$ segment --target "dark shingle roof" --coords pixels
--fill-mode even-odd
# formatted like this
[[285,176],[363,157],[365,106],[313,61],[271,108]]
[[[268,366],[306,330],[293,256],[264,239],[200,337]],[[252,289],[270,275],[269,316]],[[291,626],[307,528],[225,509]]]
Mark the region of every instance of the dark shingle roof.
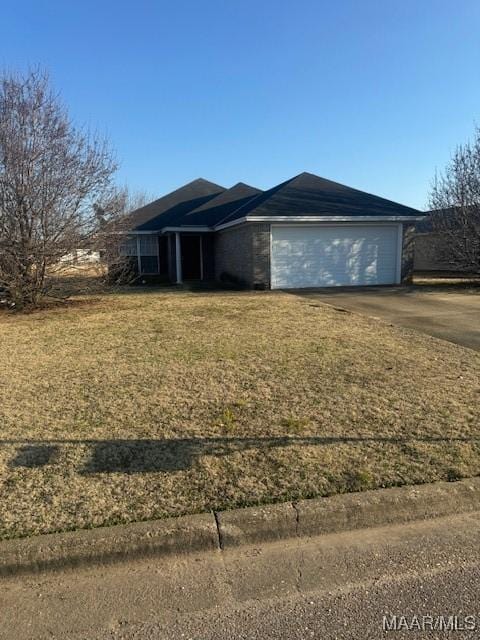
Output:
[[221,224],[248,216],[290,216],[293,220],[300,216],[340,216],[413,216],[424,215],[420,211],[391,201],[320,177],[309,173],[303,173],[260,194],[222,220]]
[[261,193],[261,190],[241,182],[224,191],[219,195],[186,214],[181,221],[180,225],[190,225],[213,226],[218,223],[237,209],[248,203],[252,198]]
[[131,230],[158,230],[166,226],[177,225],[186,214],[224,192],[226,188],[200,178],[195,180],[164,196],[132,212],[129,216],[129,226]]

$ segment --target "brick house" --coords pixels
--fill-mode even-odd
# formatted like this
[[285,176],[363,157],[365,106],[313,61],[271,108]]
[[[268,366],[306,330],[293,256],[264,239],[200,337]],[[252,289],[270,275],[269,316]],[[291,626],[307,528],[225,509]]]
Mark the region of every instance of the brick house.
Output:
[[191,280],[224,282],[259,289],[395,284],[409,281],[413,267],[413,243],[415,223],[423,217],[422,212],[305,172],[266,191],[240,183],[228,189],[202,179],[196,180],[131,213],[128,219],[128,234],[122,251],[131,257],[138,272],[178,284]]

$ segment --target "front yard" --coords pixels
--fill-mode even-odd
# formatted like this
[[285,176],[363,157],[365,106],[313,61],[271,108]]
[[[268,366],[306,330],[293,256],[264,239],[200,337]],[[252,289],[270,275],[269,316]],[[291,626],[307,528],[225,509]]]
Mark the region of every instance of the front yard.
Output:
[[70,306],[21,316],[0,315],[0,422],[0,537],[8,537],[151,518],[385,486],[480,475],[480,356],[473,351],[285,293],[180,292],[130,289],[123,293],[103,293]]

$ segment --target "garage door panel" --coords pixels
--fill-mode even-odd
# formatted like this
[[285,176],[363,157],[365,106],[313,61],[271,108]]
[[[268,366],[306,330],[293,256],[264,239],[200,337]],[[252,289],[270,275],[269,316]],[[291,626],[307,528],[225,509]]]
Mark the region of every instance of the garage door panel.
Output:
[[293,288],[327,286],[341,286],[387,284],[395,283],[396,279],[398,226],[363,226],[343,225],[325,227],[272,227],[272,288]]

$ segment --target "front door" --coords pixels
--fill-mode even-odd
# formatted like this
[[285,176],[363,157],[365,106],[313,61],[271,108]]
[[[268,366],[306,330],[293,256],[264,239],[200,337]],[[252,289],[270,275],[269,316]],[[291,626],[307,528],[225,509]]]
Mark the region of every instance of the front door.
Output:
[[201,236],[197,235],[181,235],[181,250],[182,270],[183,280],[198,280],[202,279],[202,262]]

